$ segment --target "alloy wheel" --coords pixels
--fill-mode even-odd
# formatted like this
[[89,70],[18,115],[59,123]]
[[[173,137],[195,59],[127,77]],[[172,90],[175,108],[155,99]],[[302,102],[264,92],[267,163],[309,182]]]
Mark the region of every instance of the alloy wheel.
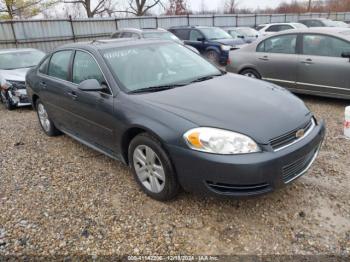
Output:
[[47,112],[43,104],[39,103],[38,106],[38,114],[41,125],[46,132],[49,132],[51,127],[50,120],[49,120]]
[[148,146],[144,145],[140,145],[135,148],[133,155],[133,162],[136,173],[138,178],[143,186],[148,190],[153,193],[160,193],[164,189],[165,183],[165,171],[161,162],[158,156],[153,149]]
[[250,72],[248,72],[243,75],[251,78],[257,78],[256,75]]

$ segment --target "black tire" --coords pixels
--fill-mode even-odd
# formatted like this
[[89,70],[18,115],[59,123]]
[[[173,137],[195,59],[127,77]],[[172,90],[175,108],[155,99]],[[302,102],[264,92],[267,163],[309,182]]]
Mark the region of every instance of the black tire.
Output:
[[[131,142],[129,146],[128,153],[129,165],[132,170],[135,179],[143,191],[149,196],[156,200],[161,201],[168,201],[174,198],[180,191],[180,185],[177,179],[176,173],[171,162],[171,161],[166,152],[162,147],[161,143],[155,138],[147,133],[141,133],[134,138]],[[155,193],[149,190],[143,185],[138,176],[136,172],[133,159],[133,155],[135,150],[139,146],[146,146],[151,148],[155,152],[161,163],[163,167],[165,176],[164,188],[159,193]]]
[[259,79],[261,79],[261,76],[256,70],[252,69],[246,69],[242,71],[241,70],[240,74],[248,77]]
[[36,110],[39,122],[40,125],[42,129],[45,133],[47,135],[51,137],[60,135],[62,134],[61,131],[58,130],[51,119],[50,118],[48,114],[49,128],[46,130],[44,127],[41,121],[40,120],[38,108],[41,106],[43,106],[46,112],[46,110],[44,105],[39,98],[38,100],[37,98],[36,103]]
[[208,60],[212,63],[216,65],[219,65],[220,63],[219,59],[219,55],[216,51],[212,50],[210,50],[206,52],[205,55]]
[[1,98],[1,102],[4,103],[6,109],[10,111],[14,109],[15,109],[15,107],[12,102],[8,94],[5,93],[5,91],[1,91],[1,95],[0,93]]

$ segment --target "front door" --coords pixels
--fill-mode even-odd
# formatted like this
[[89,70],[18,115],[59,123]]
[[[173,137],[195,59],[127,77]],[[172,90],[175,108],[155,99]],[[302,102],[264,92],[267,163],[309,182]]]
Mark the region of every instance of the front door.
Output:
[[342,58],[342,52],[350,52],[350,44],[344,40],[331,36],[319,34],[304,34],[302,41],[302,53],[299,58],[298,67],[298,88],[314,93],[343,94],[350,95],[350,79],[349,75],[350,69],[350,65],[349,58]]
[[[116,128],[114,127],[113,102],[114,98],[102,72],[95,59],[89,53],[82,51],[76,51],[73,62],[72,69],[72,84],[74,85],[71,90],[72,94],[72,104],[71,109],[75,116],[77,125],[76,128],[83,139],[94,145],[106,150],[115,151],[116,146],[114,137]],[[96,79],[101,85],[105,86],[105,90],[101,92],[88,92],[79,90],[78,85],[83,81],[88,79]]]
[[298,55],[296,55],[297,34],[288,34],[286,35],[282,35],[269,38],[259,44],[256,51],[255,56],[255,64],[263,80],[269,81],[287,88],[295,88],[297,77],[296,78],[297,70]]

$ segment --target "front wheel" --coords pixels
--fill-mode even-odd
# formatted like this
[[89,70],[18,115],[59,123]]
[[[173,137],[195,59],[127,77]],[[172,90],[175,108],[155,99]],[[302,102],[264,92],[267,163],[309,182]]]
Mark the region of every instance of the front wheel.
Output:
[[176,196],[179,192],[180,186],[177,180],[175,171],[167,154],[162,147],[160,142],[152,136],[146,133],[142,133],[134,138],[129,145],[129,155],[128,153],[129,164],[136,180],[139,185],[146,194],[155,199],[161,201],[165,201],[170,200]]
[[36,106],[38,118],[41,126],[46,135],[51,136],[56,136],[62,133],[57,129],[52,121],[49,116],[43,103],[42,103],[39,98],[36,102]]

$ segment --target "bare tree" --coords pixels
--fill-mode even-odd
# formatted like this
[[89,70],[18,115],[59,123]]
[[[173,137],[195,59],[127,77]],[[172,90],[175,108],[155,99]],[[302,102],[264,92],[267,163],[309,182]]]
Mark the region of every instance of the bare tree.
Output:
[[224,5],[224,13],[228,14],[232,14],[236,13],[236,10],[238,5],[238,1],[236,0],[226,0],[226,1]]
[[310,12],[311,12],[312,4],[312,0],[308,0],[308,6],[307,11]]
[[116,10],[111,12],[114,13],[125,13],[132,14],[138,16],[142,16],[146,15],[149,11],[149,10],[158,5],[160,5],[165,9],[163,4],[161,0],[129,0],[128,4],[128,8],[125,10],[120,10],[122,11]]
[[92,1],[90,0],[63,0],[63,3],[74,4],[79,4],[83,6],[86,12],[87,17],[90,18],[95,17],[93,16],[101,14],[107,11],[106,6],[109,2],[108,0],[98,0],[94,6],[93,8]]
[[169,0],[169,4],[167,8],[166,9],[165,14],[168,15],[183,15],[188,13],[186,0]]

